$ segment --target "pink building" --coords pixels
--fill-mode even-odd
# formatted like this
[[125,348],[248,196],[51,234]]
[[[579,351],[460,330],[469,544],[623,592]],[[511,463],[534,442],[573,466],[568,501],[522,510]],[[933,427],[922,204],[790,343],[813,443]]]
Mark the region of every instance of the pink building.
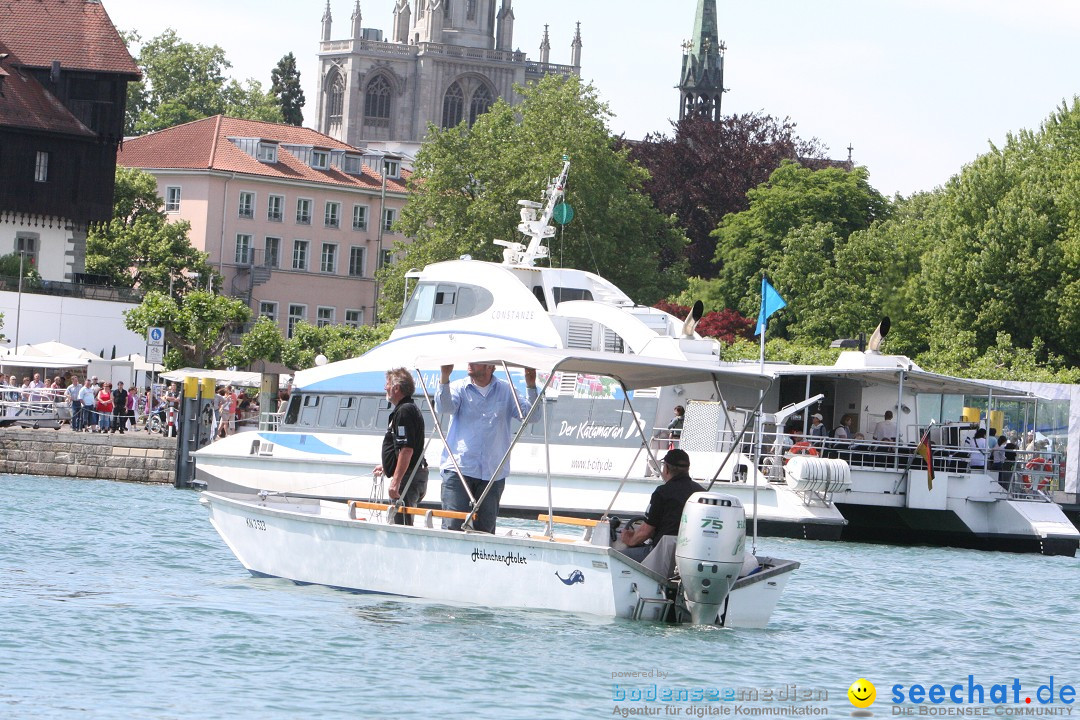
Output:
[[[289,337],[296,322],[360,325],[374,323],[376,260],[381,250],[385,256],[401,236],[390,231],[405,201],[405,187],[398,160],[369,153],[307,128],[215,116],[125,141],[117,157],[120,165],[143,169],[154,175],[169,215],[191,222],[190,242],[206,253],[224,279],[223,293],[245,300],[256,314],[271,317]],[[384,162],[386,178],[375,169]]]

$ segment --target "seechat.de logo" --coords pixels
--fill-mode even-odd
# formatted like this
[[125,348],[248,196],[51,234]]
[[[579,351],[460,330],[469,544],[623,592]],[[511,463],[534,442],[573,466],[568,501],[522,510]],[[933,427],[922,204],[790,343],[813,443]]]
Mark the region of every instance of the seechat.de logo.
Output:
[[848,690],[848,696],[849,700],[854,707],[859,709],[851,713],[854,716],[871,716],[874,714],[867,710],[876,700],[876,689],[874,685],[864,678],[860,678],[851,685]]

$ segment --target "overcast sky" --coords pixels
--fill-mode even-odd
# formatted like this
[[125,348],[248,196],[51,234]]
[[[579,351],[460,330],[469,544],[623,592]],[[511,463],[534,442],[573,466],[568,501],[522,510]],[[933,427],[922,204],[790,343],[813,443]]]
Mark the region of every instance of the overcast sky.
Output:
[[[850,143],[855,163],[868,167],[872,184],[887,195],[934,189],[993,144],[1001,145],[1009,132],[1037,128],[1058,105],[1080,92],[1080,2],[1073,0],[768,0],[739,2],[717,0],[720,39],[726,44],[724,113],[763,112],[794,120],[803,138],[816,138],[828,146],[831,158],[844,159]],[[678,111],[677,90],[682,41],[690,37],[697,0],[515,0],[515,46],[537,60],[544,24],[551,25],[551,62],[568,63],[575,22],[582,22],[582,77],[593,82],[613,112],[612,130],[636,139],[652,131],[667,132]],[[237,79],[253,77],[269,88],[270,69],[289,51],[297,57],[306,95],[305,124],[314,125],[318,41],[325,0],[187,0],[179,5],[141,0],[102,0],[117,27],[151,38],[170,26],[186,41],[224,47]],[[391,30],[393,0],[362,0],[363,26]],[[335,39],[348,37],[354,0],[331,0]]]

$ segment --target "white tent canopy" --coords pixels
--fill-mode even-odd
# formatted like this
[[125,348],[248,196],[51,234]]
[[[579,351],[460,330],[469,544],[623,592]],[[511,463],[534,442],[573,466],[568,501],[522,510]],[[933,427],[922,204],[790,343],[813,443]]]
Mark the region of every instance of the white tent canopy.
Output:
[[118,361],[123,361],[132,362],[134,371],[141,372],[155,372],[160,373],[164,371],[164,366],[159,364],[154,364],[147,362],[144,356],[138,353],[133,353],[129,355],[117,358]]

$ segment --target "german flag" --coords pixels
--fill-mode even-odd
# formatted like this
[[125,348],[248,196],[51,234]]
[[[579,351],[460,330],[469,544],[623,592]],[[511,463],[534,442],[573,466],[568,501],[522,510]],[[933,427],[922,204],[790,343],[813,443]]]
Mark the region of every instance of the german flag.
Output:
[[934,476],[931,445],[929,437],[929,433],[925,433],[915,451],[925,460],[927,471],[927,476],[928,490],[932,492],[933,486],[933,480]]

